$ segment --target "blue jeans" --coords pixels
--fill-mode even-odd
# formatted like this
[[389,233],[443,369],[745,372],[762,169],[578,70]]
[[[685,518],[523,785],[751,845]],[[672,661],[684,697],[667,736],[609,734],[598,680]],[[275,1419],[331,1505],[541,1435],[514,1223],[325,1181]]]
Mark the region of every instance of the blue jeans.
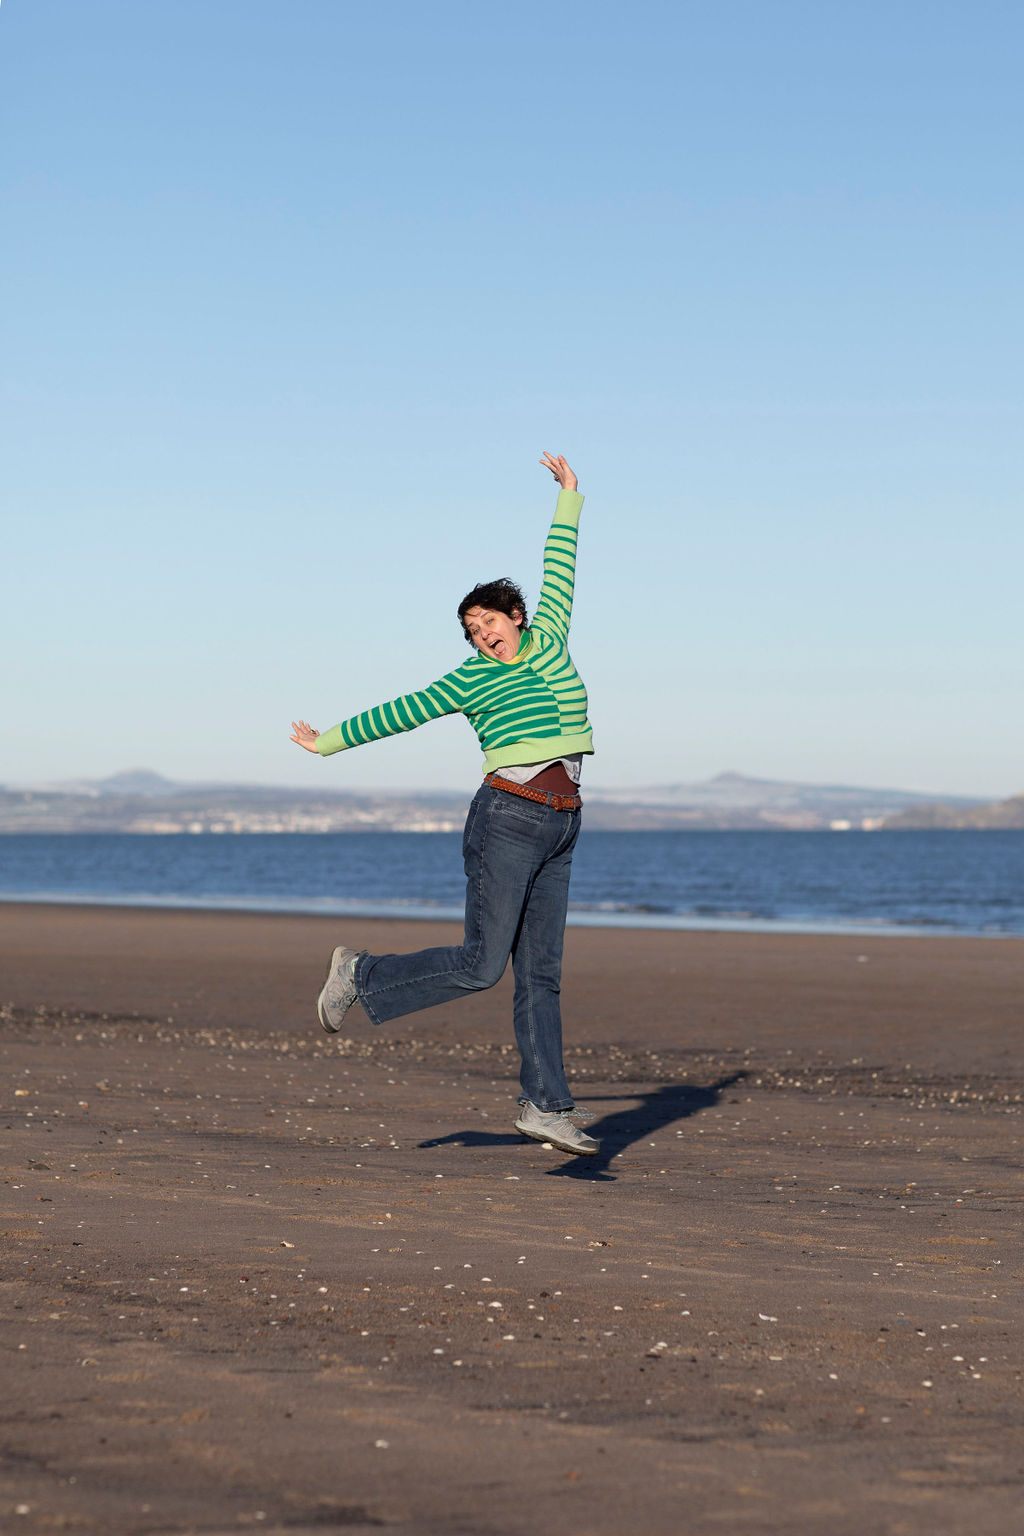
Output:
[[494,986],[502,976],[511,954],[515,980],[513,1017],[516,1042],[522,1059],[521,1094],[547,1113],[573,1107],[562,1060],[560,976],[572,854],[580,830],[580,811],[564,813],[484,784],[473,798],[462,841],[467,887],[464,942],[458,946],[433,948],[407,954],[360,955],[354,972],[358,997],[373,1023],[381,1023]]

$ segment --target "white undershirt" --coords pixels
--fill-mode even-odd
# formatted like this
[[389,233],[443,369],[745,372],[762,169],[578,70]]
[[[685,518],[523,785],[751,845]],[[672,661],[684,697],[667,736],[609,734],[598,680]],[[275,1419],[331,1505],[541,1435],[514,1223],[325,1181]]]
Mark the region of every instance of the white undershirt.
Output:
[[494,771],[498,776],[518,784],[526,784],[545,769],[557,763],[562,763],[569,778],[573,783],[578,785],[581,779],[582,755],[578,753],[567,756],[534,763],[511,766],[504,766]]

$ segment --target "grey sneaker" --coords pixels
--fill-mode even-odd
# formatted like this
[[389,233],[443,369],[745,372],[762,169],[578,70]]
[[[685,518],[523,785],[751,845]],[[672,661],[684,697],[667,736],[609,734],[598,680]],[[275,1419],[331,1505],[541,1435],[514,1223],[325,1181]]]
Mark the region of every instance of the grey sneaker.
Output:
[[579,1129],[570,1118],[571,1110],[552,1113],[544,1112],[531,1102],[520,1106],[520,1111],[514,1123],[516,1128],[525,1136],[541,1142],[546,1142],[563,1151],[584,1155],[596,1154],[600,1147],[599,1142]]
[[358,1000],[353,971],[360,952],[339,945],[333,951],[326,981],[317,999],[317,1013],[321,1025],[326,1032],[335,1033],[340,1030],[349,1008]]

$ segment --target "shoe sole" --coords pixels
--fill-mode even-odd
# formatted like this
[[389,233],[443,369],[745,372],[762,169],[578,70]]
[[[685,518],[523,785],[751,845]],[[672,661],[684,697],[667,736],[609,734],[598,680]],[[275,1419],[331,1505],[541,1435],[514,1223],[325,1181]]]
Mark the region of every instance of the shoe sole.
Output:
[[333,1034],[340,1031],[344,1018],[344,1014],[338,1024],[331,1023],[327,1018],[324,1011],[324,1004],[325,996],[336,967],[338,955],[344,950],[346,946],[338,946],[332,953],[326,980],[317,1000],[317,1014],[320,1025],[326,1033]]
[[582,1156],[595,1155],[600,1150],[599,1144],[595,1142],[592,1146],[582,1147],[560,1140],[556,1136],[536,1131],[523,1125],[520,1121],[516,1120],[513,1125],[524,1137],[542,1143],[546,1143],[560,1150]]

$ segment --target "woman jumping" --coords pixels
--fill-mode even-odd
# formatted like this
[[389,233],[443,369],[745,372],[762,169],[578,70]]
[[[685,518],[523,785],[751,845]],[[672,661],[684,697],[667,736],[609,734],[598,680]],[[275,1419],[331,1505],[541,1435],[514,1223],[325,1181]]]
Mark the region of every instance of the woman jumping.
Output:
[[515,982],[513,1023],[522,1065],[517,1129],[526,1136],[572,1153],[595,1154],[600,1146],[570,1119],[574,1106],[563,1067],[560,979],[571,862],[580,827],[579,785],[582,756],[593,753],[586,692],[567,649],[578,527],[583,500],[574,474],[564,458],[545,454],[541,461],[561,487],[544,551],[543,584],[533,624],[528,626],[525,600],[517,585],[503,579],[476,586],[458,605],[458,618],[475,654],[429,687],[368,710],[320,734],[303,721],[293,722],[291,741],[322,757],[413,728],[446,714],[463,713],[475,729],[484,752],[484,779],[470,806],[462,841],[467,889],[464,943],[405,954],[376,955],[337,946],[316,1007],[322,1028],[335,1034],[357,1000],[375,1025],[496,985],[512,957]]

